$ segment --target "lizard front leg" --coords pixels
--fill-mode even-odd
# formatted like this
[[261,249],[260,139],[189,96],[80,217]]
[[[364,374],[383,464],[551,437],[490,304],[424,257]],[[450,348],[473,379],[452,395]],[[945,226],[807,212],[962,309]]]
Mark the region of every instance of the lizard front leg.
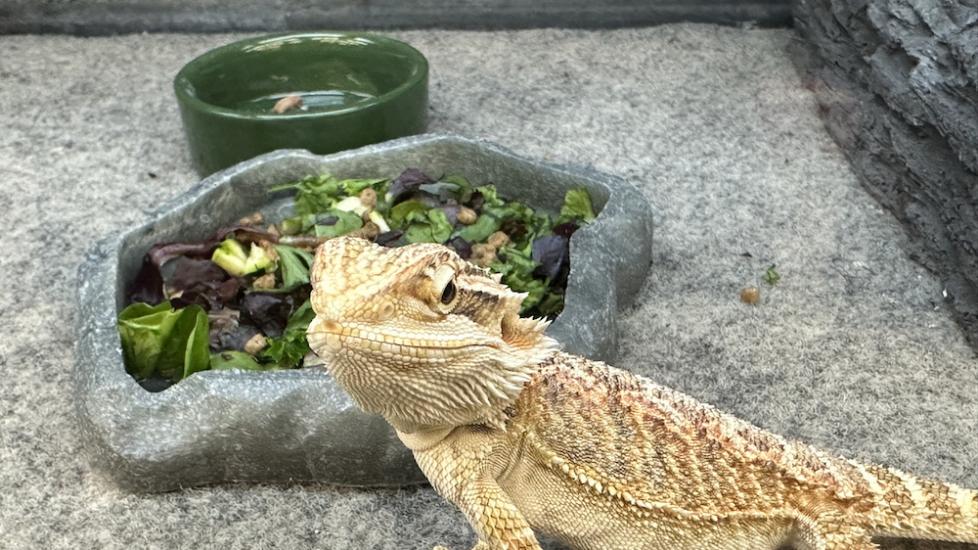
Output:
[[[452,499],[466,517],[478,536],[478,540],[472,550],[542,550],[531,528],[519,510],[505,492],[491,479],[477,478],[466,483],[455,492],[456,499]],[[448,550],[441,546],[436,546],[434,550]]]
[[[446,491],[432,480],[438,492],[452,500],[472,526],[479,538],[472,550],[540,550],[540,544],[523,515],[509,497],[494,480],[483,477],[478,477],[464,482],[453,490]],[[448,550],[441,546],[436,546],[434,550]]]
[[522,514],[504,491],[492,480],[477,480],[466,485],[461,491],[458,505],[479,536],[479,541],[473,550],[540,550],[540,546],[532,530]]
[[494,475],[499,473],[500,462],[493,459],[494,444],[479,435],[453,438],[423,450],[415,450],[415,459],[439,494],[454,503],[463,513],[477,534],[478,540],[473,550],[542,550],[528,522],[512,500],[497,483]]

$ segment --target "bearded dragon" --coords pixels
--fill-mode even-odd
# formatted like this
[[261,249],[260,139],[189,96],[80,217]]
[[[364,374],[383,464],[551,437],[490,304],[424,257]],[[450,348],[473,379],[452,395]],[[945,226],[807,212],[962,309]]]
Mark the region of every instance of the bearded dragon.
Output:
[[390,249],[356,238],[336,238],[319,246],[311,273],[314,319],[307,330],[310,347],[325,360],[328,371],[363,410],[382,415],[394,428],[438,493],[461,509],[479,537],[474,549],[539,549],[535,531],[579,549],[764,550],[792,546],[804,550],[875,550],[874,536],[978,543],[978,492],[878,466],[861,464],[782,438],[648,380],[604,364],[561,352],[545,333],[546,321],[518,316],[525,295],[509,290],[496,275],[466,262],[443,245],[419,244]]

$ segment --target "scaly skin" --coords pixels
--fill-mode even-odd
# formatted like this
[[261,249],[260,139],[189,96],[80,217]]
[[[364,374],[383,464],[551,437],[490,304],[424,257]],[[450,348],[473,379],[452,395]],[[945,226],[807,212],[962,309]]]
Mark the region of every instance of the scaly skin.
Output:
[[326,361],[328,370],[364,410],[381,414],[392,424],[438,492],[461,508],[477,534],[476,549],[538,549],[535,530],[580,549],[731,550],[775,549],[789,544],[804,550],[878,549],[871,537],[882,536],[978,543],[978,492],[836,457],[800,443],[790,442],[676,392],[607,365],[562,353],[543,332],[547,323],[517,316],[523,297],[440,245],[415,245],[391,250],[354,238],[338,238],[321,245],[312,270],[314,320],[308,331],[310,346]]

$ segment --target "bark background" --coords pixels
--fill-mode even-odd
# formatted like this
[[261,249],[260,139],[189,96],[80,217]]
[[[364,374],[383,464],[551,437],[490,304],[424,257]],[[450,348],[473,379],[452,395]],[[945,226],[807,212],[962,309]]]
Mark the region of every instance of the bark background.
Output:
[[805,40],[795,44],[794,59],[814,91],[829,132],[839,144],[870,193],[898,218],[910,235],[912,257],[940,276],[946,288],[945,298],[973,348],[978,344],[978,108],[978,1],[890,0],[856,1],[826,0],[798,0],[795,4],[795,26]]

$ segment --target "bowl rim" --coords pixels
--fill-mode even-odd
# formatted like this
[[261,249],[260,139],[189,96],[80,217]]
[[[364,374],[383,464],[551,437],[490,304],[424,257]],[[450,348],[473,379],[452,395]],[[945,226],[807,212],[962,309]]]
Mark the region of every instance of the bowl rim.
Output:
[[[654,242],[653,209],[642,192],[621,177],[595,170],[594,166],[562,165],[528,157],[484,139],[431,133],[401,138],[326,155],[295,149],[274,151],[237,164],[205,178],[127,226],[112,231],[90,248],[77,272],[73,383],[73,396],[82,440],[97,469],[124,491],[161,492],[217,483],[322,483],[351,486],[401,486],[425,480],[409,453],[380,417],[360,412],[330,376],[317,368],[267,373],[206,370],[160,393],[146,392],[125,370],[116,324],[121,305],[120,284],[138,269],[139,257],[132,250],[144,251],[163,234],[181,234],[202,219],[190,214],[217,205],[219,219],[206,221],[214,226],[254,211],[254,205],[276,200],[267,189],[293,175],[328,172],[354,174],[379,164],[401,167],[408,161],[422,167],[444,162],[473,177],[526,173],[536,174],[563,190],[581,183],[608,196],[596,219],[571,237],[571,257],[593,257],[591,263],[577,261],[567,289],[579,295],[546,331],[563,342],[567,351],[605,360],[614,359],[618,351],[618,313],[628,307],[646,285]],[[360,438],[344,438],[341,426],[353,426]],[[237,207],[216,198],[229,195],[241,200]],[[252,418],[276,430],[253,430]],[[357,454],[352,468],[346,453]],[[315,403],[318,412],[310,414],[308,403]],[[196,418],[220,420],[194,424]],[[133,260],[129,269],[123,265],[124,257]],[[518,179],[506,177],[517,188]],[[171,420],[160,423],[161,413]]]
[[[239,40],[208,50],[184,64],[175,76],[172,83],[178,102],[194,109],[231,118],[250,120],[284,121],[293,119],[330,118],[368,109],[376,105],[384,104],[401,95],[425,80],[428,74],[429,66],[427,59],[421,52],[408,43],[380,34],[360,32],[326,31],[307,31],[268,34]],[[191,70],[204,66],[232,50],[285,39],[309,39],[322,37],[370,40],[370,44],[394,49],[407,54],[411,61],[415,70],[404,81],[394,88],[378,96],[343,109],[324,111],[293,113],[286,116],[275,113],[249,113],[204,101],[194,94],[190,93],[189,89],[194,87],[188,75]]]

